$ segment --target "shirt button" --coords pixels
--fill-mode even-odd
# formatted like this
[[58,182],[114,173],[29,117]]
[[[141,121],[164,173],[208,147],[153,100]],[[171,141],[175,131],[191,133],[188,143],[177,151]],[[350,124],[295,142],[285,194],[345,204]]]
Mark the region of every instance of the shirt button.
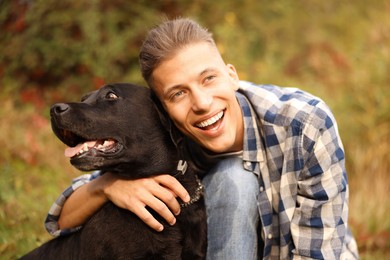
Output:
[[268,234],[267,238],[268,236],[268,239],[272,239],[272,234]]
[[264,187],[262,185],[260,188],[260,192],[263,192],[264,191]]

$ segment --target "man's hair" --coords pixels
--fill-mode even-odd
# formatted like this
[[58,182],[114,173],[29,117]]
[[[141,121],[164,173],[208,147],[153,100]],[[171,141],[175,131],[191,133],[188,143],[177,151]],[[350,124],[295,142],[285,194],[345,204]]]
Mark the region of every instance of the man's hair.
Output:
[[179,18],[172,20],[163,20],[163,22],[150,30],[147,35],[140,50],[139,59],[142,75],[150,87],[153,83],[152,74],[155,68],[162,62],[171,58],[180,50],[190,44],[202,42],[207,42],[214,46],[216,46],[211,33],[207,29],[200,26],[199,24],[192,20],[187,18]]

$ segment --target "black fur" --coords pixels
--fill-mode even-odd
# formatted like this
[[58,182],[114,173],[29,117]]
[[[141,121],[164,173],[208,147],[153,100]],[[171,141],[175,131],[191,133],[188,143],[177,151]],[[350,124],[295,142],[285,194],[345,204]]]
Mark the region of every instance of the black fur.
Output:
[[[71,158],[71,163],[80,170],[89,171],[98,169],[118,173],[124,178],[139,178],[164,173],[176,174],[176,168],[179,160],[186,159],[189,165],[186,173],[177,177],[190,194],[194,193],[197,187],[195,168],[185,155],[180,135],[163,113],[156,106],[156,102],[152,100],[150,90],[143,87],[123,83],[107,85],[83,97],[82,102],[56,104],[51,109],[52,129],[60,140],[69,146],[74,146],[87,140],[115,139],[118,144],[107,152],[100,152],[95,149],[91,149],[81,155]],[[23,257],[22,259],[155,259],[204,259],[206,250],[206,218],[203,197],[188,207],[183,207],[175,225],[171,226],[167,224],[160,217],[155,215],[164,225],[164,231],[156,232],[143,223],[137,216],[126,210],[120,209],[110,202],[101,208],[84,226],[80,231],[68,236],[56,238],[44,244]]]

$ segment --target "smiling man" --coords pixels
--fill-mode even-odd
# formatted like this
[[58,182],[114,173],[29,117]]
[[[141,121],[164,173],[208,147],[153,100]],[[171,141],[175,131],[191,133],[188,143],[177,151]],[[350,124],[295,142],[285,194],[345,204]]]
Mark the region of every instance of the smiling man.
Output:
[[[348,183],[344,163],[344,152],[333,115],[322,100],[298,89],[285,88],[269,85],[257,85],[239,80],[234,66],[224,62],[209,32],[190,19],[166,21],[149,31],[140,52],[141,71],[143,76],[176,126],[188,138],[187,142],[192,145],[193,156],[199,162],[217,158],[220,162],[204,176],[202,181],[206,188],[206,203],[208,218],[208,259],[289,259],[293,258],[340,259],[354,259],[358,257],[356,244],[348,228]],[[167,175],[135,181],[121,181],[108,173],[98,178],[88,177],[78,181],[84,183],[64,202],[59,203],[50,212],[47,223],[48,230],[53,234],[61,234],[58,228],[67,229],[80,225],[108,200],[137,214],[146,224],[159,231],[164,227],[151,216],[145,206],[152,208],[171,224],[175,223],[174,215],[180,213],[180,207],[175,197],[188,201],[188,194],[176,180]],[[62,208],[57,224],[56,218]]]
[[238,77],[234,67],[231,65],[225,65],[217,49],[208,43],[196,43],[188,45],[181,50],[171,59],[164,61],[153,71],[151,83],[156,94],[162,102],[164,107],[177,127],[187,136],[205,148],[216,153],[225,152],[238,151],[242,150],[243,134],[243,118],[239,104],[236,98],[235,93],[238,88]]

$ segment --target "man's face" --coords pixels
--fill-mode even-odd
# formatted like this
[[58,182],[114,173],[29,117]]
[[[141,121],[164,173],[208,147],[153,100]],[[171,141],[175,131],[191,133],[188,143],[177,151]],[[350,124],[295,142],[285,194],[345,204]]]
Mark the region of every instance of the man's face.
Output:
[[226,65],[215,47],[207,43],[197,43],[186,46],[177,53],[170,59],[161,63],[152,73],[154,90],[173,121],[180,131],[207,149],[216,153],[237,151],[242,150],[243,144],[243,119],[240,106],[235,96],[235,91],[238,87],[238,77],[234,67],[230,64]]

